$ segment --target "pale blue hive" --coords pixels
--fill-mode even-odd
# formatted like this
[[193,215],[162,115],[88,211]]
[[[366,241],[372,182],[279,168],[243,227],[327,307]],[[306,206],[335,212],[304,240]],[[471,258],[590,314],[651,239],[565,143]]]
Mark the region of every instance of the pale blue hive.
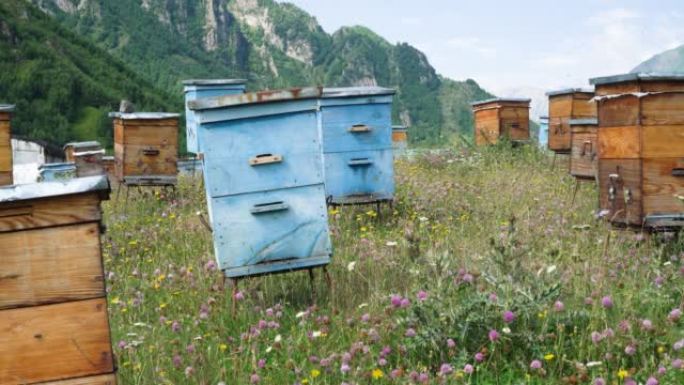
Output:
[[244,93],[246,86],[246,80],[240,79],[195,79],[183,81],[185,98],[187,152],[196,153],[201,153],[201,146],[198,140],[197,133],[197,126],[194,113],[188,106],[188,102],[196,100],[200,98],[225,96]]
[[322,91],[316,87],[282,91],[269,91],[195,100],[188,103],[190,109],[194,111],[198,125],[198,137],[203,146],[204,177],[217,261],[227,277],[234,278],[316,267],[329,264],[331,251],[326,208],[321,145],[319,130],[318,101]]
[[320,103],[320,108],[324,158],[326,195],[329,203],[341,204],[367,203],[392,200],[394,195],[394,183],[391,116],[394,90],[380,87],[355,87],[353,88],[325,88]]

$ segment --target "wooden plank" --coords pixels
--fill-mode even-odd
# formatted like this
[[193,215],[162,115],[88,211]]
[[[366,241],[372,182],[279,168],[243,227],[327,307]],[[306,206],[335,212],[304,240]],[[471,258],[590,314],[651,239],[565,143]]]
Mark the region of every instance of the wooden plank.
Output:
[[11,202],[0,204],[0,233],[5,232],[50,227],[61,225],[95,222],[99,222],[102,218],[100,206],[100,198],[95,192],[75,195],[36,200]]
[[0,121],[0,146],[10,146],[11,144],[11,131],[10,122],[8,121]]
[[520,119],[502,119],[501,125],[502,129],[502,135],[508,137],[512,140],[529,140],[529,120],[524,118]]
[[36,385],[116,385],[116,375],[112,373],[112,374],[99,375],[66,380],[61,381],[57,381],[43,382]]
[[643,82],[640,84],[641,88],[641,92],[684,92],[684,82],[680,81],[650,81],[646,82]]
[[12,172],[6,171],[8,172],[0,172],[0,186],[8,186],[13,184],[13,177]]
[[667,158],[684,156],[684,125],[677,125],[673,126],[642,126],[642,135],[643,147],[642,154],[644,158]]
[[602,100],[598,103],[598,115],[599,127],[631,126],[639,124],[640,111],[639,110],[639,97],[629,95],[627,96],[617,98]]
[[593,95],[589,94],[574,94],[571,118],[575,119],[588,118],[593,118],[597,117],[597,106],[595,101],[591,101]]
[[121,120],[117,119],[115,119],[113,123],[114,129],[114,142],[118,144],[123,144],[125,139],[124,138],[124,126]]
[[684,203],[676,196],[684,196],[684,177],[680,176],[673,176],[673,170],[680,170],[684,173],[684,158],[680,157],[676,158],[647,158],[643,159],[643,179],[644,201],[644,215],[663,214],[684,214]]
[[169,146],[178,146],[178,125],[132,125],[127,123],[125,127],[125,137],[123,143],[126,145],[146,145]]
[[[614,223],[628,225],[642,225],[642,212],[641,169],[641,160],[637,159],[599,159],[599,204],[601,209],[608,211],[607,218]],[[614,198],[611,200],[610,188],[614,187]],[[619,178],[611,178],[612,175],[617,175]]]
[[596,144],[597,140],[597,136],[595,126],[593,129],[588,127],[578,127],[573,127],[571,156],[570,161],[570,174],[579,178],[593,178],[596,176],[598,164],[597,148]]
[[642,122],[643,125],[684,125],[684,93],[679,94],[657,94],[645,96],[641,99],[642,107],[641,106]]
[[549,118],[567,118],[571,117],[572,113],[573,105],[573,97],[571,94],[566,94],[568,95],[553,96],[549,98]]
[[13,168],[12,151],[11,147],[7,146],[0,145],[0,171],[6,172],[8,171],[12,171]]
[[483,109],[475,111],[475,134],[476,144],[479,146],[492,144],[497,142],[500,134],[499,129],[499,110],[495,108],[491,108],[487,109]]
[[598,96],[614,95],[619,94],[640,92],[641,90],[638,82],[635,81],[631,82],[625,82],[609,84],[600,85],[596,86],[595,93]]
[[0,243],[4,252],[0,261],[0,309],[23,306],[28,306],[101,297],[105,296],[104,282],[100,246],[100,231],[98,223],[85,224],[16,232],[0,233]]
[[106,298],[58,304],[6,310],[0,312],[0,385],[28,384],[109,373],[114,372],[107,312]]
[[[177,175],[177,147],[169,146],[152,147],[145,145],[126,145],[125,161],[123,165],[123,172],[124,176],[164,175],[173,176]],[[146,155],[145,151],[152,148],[160,152],[156,155]]]
[[640,148],[640,135],[639,133],[640,127],[636,126],[628,126],[626,127],[602,127],[598,129],[598,155],[600,159],[632,159],[639,158],[641,153]]
[[557,118],[549,118],[549,149],[558,152],[569,152],[571,149],[571,131],[569,123],[570,118]]
[[525,107],[506,107],[499,110],[499,115],[500,119],[512,119],[529,120],[529,108]]

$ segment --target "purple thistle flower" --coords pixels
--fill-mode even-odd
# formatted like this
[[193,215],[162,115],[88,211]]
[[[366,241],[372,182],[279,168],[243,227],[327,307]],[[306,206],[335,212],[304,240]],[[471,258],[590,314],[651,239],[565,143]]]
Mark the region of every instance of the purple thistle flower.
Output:
[[340,371],[343,373],[348,373],[351,369],[351,368],[347,363],[343,363],[340,368]]
[[649,377],[647,381],[646,380],[646,385],[659,385],[659,381],[654,377]]
[[634,379],[630,378],[629,378],[625,380],[624,385],[638,385],[636,381]]
[[186,352],[189,354],[191,354],[195,352],[195,346],[192,344],[188,344],[186,348]]
[[257,367],[260,369],[263,369],[266,365],[266,360],[262,358],[263,359],[259,359],[257,363]]
[[369,322],[371,318],[369,313],[366,313],[361,316],[361,321],[365,323]]
[[663,366],[659,366],[658,371],[658,375],[659,375],[663,376],[662,375],[666,374],[667,371],[666,367]]
[[678,370],[683,368],[684,366],[684,361],[681,359],[676,359],[672,361],[672,366],[674,369],[678,369]]
[[392,379],[396,379],[400,377],[402,372],[400,369],[395,369],[390,372],[390,376]]
[[378,365],[381,366],[386,366],[387,364],[387,360],[384,358],[380,358],[378,361]]
[[635,353],[636,355],[636,347],[632,344],[631,344],[627,346],[624,351],[626,355],[633,356]]
[[453,372],[453,368],[450,364],[446,363],[443,363],[440,368],[439,373],[442,376],[446,376],[452,373]]
[[473,275],[467,273],[465,274],[464,274],[462,278],[463,282],[470,283],[471,283],[475,280],[474,279]]
[[428,299],[428,294],[426,291],[420,290],[417,294],[417,299],[422,302]]
[[240,301],[244,300],[244,293],[242,291],[238,291],[233,295],[233,299],[236,301]]
[[119,349],[126,349],[128,345],[126,341],[124,340],[120,340],[117,345]]
[[503,319],[506,324],[509,324],[516,320],[516,315],[511,311],[510,310],[506,310],[503,314]]
[[484,361],[485,357],[485,355],[481,352],[477,352],[474,357],[476,362],[480,362]]
[[179,368],[182,364],[182,359],[179,354],[178,356],[177,354],[175,355],[174,355],[172,359],[172,364],[173,362],[174,367]]
[[394,294],[392,296],[391,294],[390,301],[391,305],[395,308],[399,308],[401,305],[402,301],[402,297],[398,295]]
[[597,344],[603,340],[603,335],[600,333],[595,331],[591,333],[591,339],[594,344]]
[[565,307],[563,302],[559,301],[556,301],[554,304],[554,308],[556,312],[560,312],[564,311]]
[[491,342],[495,342],[498,340],[499,336],[499,335],[498,331],[492,329],[488,334],[488,337]]
[[542,368],[542,362],[539,360],[533,360],[530,365],[530,368],[534,370],[538,370]]
[[656,287],[661,288],[664,283],[664,278],[662,276],[658,276],[654,279],[654,283]]
[[609,296],[604,296],[602,299],[602,305],[603,307],[608,309],[613,307],[614,305],[614,303],[611,297]]
[[492,302],[496,302],[498,301],[498,297],[496,293],[493,292],[489,294],[489,300]]
[[256,373],[253,373],[250,377],[250,384],[259,384],[261,379],[260,380],[260,376]]
[[405,336],[409,338],[415,337],[416,335],[416,331],[412,328],[408,328],[405,333]]
[[652,331],[653,329],[653,325],[651,320],[645,319],[643,321],[642,319],[641,326],[642,330],[647,331]]
[[418,381],[419,376],[418,372],[414,371],[411,371],[409,374],[409,379],[410,377],[411,381],[416,382]]
[[427,373],[423,372],[421,372],[418,377],[418,382],[425,384],[427,384],[429,381],[429,376]]
[[180,323],[177,321],[173,321],[171,328],[173,332],[179,332],[181,327],[180,328]]
[[463,371],[467,374],[472,374],[474,370],[474,367],[470,364],[466,364],[463,369]]
[[453,339],[449,338],[448,340],[447,338],[447,347],[450,349],[452,349],[456,347],[456,343]]
[[682,311],[678,308],[675,308],[669,313],[668,318],[671,322],[675,322],[679,321],[682,315]]
[[593,385],[606,385],[606,381],[603,378],[599,377],[594,380]]
[[673,347],[675,351],[678,351],[683,349],[684,347],[684,339],[683,339],[674,343]]
[[344,363],[348,363],[351,362],[352,358],[352,354],[348,352],[345,352],[342,356],[341,360],[343,364]]

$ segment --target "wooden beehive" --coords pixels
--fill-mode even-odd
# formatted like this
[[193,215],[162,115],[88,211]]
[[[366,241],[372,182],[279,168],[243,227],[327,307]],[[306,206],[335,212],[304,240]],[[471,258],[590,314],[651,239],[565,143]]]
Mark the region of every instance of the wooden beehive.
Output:
[[97,151],[103,149],[100,143],[96,141],[87,141],[85,142],[75,142],[67,143],[63,148],[65,156],[65,162],[75,163],[75,158],[74,153],[80,153],[92,151]]
[[530,139],[529,128],[529,117],[530,99],[505,98],[496,98],[472,103],[474,116],[475,136],[475,141],[478,146],[498,143],[500,138],[506,138],[514,142],[521,141],[526,141]]
[[541,148],[544,149],[548,148],[549,130],[549,118],[546,116],[539,116],[539,126],[538,143]]
[[13,184],[13,159],[11,141],[11,116],[14,110],[14,106],[10,105],[4,105],[0,104],[0,186],[11,185]]
[[572,151],[570,120],[575,119],[591,119],[596,118],[596,104],[591,100],[594,96],[593,91],[574,88],[550,92],[546,94],[549,98],[549,127],[548,148],[553,151],[560,154],[567,154]]
[[393,149],[395,153],[402,153],[407,149],[408,145],[408,129],[404,126],[396,125],[392,127],[392,137]]
[[570,174],[580,180],[595,180],[598,168],[597,139],[597,119],[574,119],[569,122],[571,129],[571,139]]
[[212,98],[204,98],[189,102],[188,106],[194,111],[198,125],[198,137],[203,146],[203,170],[209,213],[213,231],[215,254],[221,268],[227,277],[236,278],[324,266],[330,262],[331,244],[328,228],[318,99],[322,94],[318,87],[280,91],[270,91]]
[[629,74],[592,79],[591,83],[595,85],[598,108],[598,139],[600,207],[608,213],[607,217],[615,224],[645,227],[680,226],[684,223],[684,128],[684,75]]
[[186,109],[186,147],[188,152],[198,154],[202,152],[201,147],[197,133],[197,125],[195,118],[194,111],[188,108],[187,103],[202,98],[213,97],[217,97],[244,93],[247,81],[243,79],[194,79],[183,81]]
[[165,113],[111,113],[114,123],[114,147],[116,167],[116,180],[127,185],[160,186],[171,186],[177,183],[178,135],[178,128],[179,114]]
[[100,201],[108,199],[110,189],[106,178],[101,176],[75,179],[62,182],[49,182],[0,188],[0,243],[2,250],[0,261],[0,385],[37,384],[114,384],[115,380],[100,240],[101,218]]
[[116,172],[116,166],[115,157],[113,156],[103,156],[102,159],[102,166],[106,175],[107,175],[110,181],[110,183],[116,180],[115,176]]
[[321,126],[323,142],[323,153],[325,169],[325,188],[329,203],[334,205],[361,204],[393,201],[395,188],[392,143],[392,126],[391,121],[394,90],[380,87],[352,87],[348,88],[325,88],[320,102]]

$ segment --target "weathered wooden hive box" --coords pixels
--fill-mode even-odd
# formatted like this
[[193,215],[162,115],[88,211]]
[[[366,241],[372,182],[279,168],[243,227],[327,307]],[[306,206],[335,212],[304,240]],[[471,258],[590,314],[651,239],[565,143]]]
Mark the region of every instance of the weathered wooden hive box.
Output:
[[13,184],[13,159],[11,143],[11,117],[15,106],[0,104],[0,186],[11,185]]
[[575,88],[549,92],[546,94],[549,98],[549,137],[548,141],[549,149],[557,153],[566,154],[571,152],[572,144],[570,120],[575,119],[588,119],[597,118],[596,106],[592,99],[594,95],[593,91]]
[[186,124],[186,140],[188,152],[197,154],[201,153],[201,146],[198,140],[197,133],[197,125],[195,118],[194,111],[188,108],[188,102],[201,98],[225,96],[244,93],[246,86],[246,80],[240,79],[195,79],[183,81],[185,98]]
[[477,145],[483,145],[494,144],[498,142],[499,138],[505,137],[512,141],[526,141],[530,139],[529,128],[529,119],[530,99],[506,98],[496,98],[476,102],[471,104],[473,109],[475,130],[475,140]]
[[647,227],[680,226],[684,224],[684,127],[684,75],[627,74],[616,76],[591,79],[596,88],[596,98],[598,105],[598,139],[600,207],[608,212],[607,218],[616,224]]
[[113,156],[103,156],[102,159],[102,166],[106,175],[107,175],[110,181],[110,183],[116,179],[115,177],[116,171],[116,166],[115,157]]
[[114,148],[116,163],[116,176],[118,181],[128,185],[168,186],[177,184],[178,130],[179,114],[171,113],[110,113],[114,123]]
[[356,87],[352,88],[324,88],[320,104],[325,172],[325,185],[328,202],[332,204],[348,204],[392,201],[394,194],[394,182],[391,115],[394,90],[377,87]]
[[115,384],[115,380],[100,240],[102,214],[99,202],[108,199],[110,189],[106,178],[102,176],[76,179],[63,182],[49,182],[0,188],[0,336],[0,385],[31,384]]
[[395,155],[404,153],[408,147],[408,129],[404,126],[398,125],[392,126],[392,145],[393,151]]
[[318,110],[318,98],[322,95],[319,88],[306,88],[280,91],[270,91],[196,100],[188,103],[199,123],[198,136],[203,146],[204,178],[216,256],[227,277],[235,278],[322,266],[330,262],[331,246],[328,228]]
[[65,158],[65,162],[75,163],[75,158],[74,154],[79,153],[91,151],[97,151],[103,149],[100,143],[96,141],[87,141],[85,142],[72,142],[68,143],[63,147]]
[[572,119],[569,123],[571,130],[571,139],[570,174],[576,178],[581,180],[585,179],[590,180],[595,180],[597,174],[598,166],[597,139],[597,127],[598,123],[597,119]]
[[39,178],[41,182],[51,182],[64,181],[72,179],[77,177],[77,172],[75,163],[47,163],[42,165],[38,169],[40,177]]

